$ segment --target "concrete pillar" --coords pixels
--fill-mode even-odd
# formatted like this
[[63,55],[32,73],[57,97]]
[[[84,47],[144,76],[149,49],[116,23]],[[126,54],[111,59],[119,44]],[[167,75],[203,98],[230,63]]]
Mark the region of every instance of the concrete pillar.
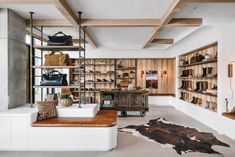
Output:
[[20,16],[8,9],[0,9],[0,67],[0,111],[5,111],[8,109],[17,107],[25,104],[26,98],[26,56],[27,50],[26,52],[25,35],[25,20]]

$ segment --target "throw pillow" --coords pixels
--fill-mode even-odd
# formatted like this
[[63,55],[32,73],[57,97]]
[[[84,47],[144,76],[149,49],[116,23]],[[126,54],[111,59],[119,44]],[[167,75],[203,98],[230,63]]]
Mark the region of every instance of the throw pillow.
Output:
[[47,119],[52,118],[54,118],[58,116],[57,114],[57,110],[56,107],[58,103],[58,101],[39,101],[37,102],[38,106],[38,114],[37,119],[38,121]]

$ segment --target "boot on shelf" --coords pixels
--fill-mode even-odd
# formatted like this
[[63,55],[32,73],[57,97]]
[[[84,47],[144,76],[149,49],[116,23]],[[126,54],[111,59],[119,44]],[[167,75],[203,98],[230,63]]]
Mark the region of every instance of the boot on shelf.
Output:
[[193,97],[191,103],[195,104],[196,102],[196,97]]
[[197,92],[203,92],[204,85],[202,81],[199,81],[199,88]]
[[206,77],[207,75],[207,68],[202,68],[203,72],[204,73],[200,76],[202,77]]
[[184,89],[187,90],[189,86],[189,81],[185,81],[185,84]]
[[199,88],[200,82],[196,82],[196,89],[193,91],[198,91],[200,87]]
[[202,92],[205,93],[206,93],[206,92],[208,88],[208,83],[209,82],[205,81],[203,83],[203,88]]
[[181,96],[180,99],[183,100],[184,100],[184,92],[181,92]]
[[193,75],[193,69],[188,69],[188,77],[192,77]]
[[192,89],[192,81],[189,81],[188,84],[188,88],[187,89],[191,91]]
[[202,103],[202,98],[198,98],[196,104],[201,105]]
[[213,68],[212,70],[212,67],[207,67],[207,77],[213,77],[212,72]]
[[182,74],[180,77],[186,77],[186,70],[184,70],[183,69]]
[[185,81],[182,80],[181,82],[181,86],[180,89],[184,89],[185,85]]

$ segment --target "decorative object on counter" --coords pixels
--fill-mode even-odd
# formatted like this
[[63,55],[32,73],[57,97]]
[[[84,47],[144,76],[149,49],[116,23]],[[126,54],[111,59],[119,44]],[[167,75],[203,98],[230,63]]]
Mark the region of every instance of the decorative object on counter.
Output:
[[48,40],[49,39],[47,44],[49,45],[47,46],[71,46],[73,45],[72,36],[64,34],[64,33],[60,31],[61,32],[58,32],[52,36],[48,36]]
[[[49,54],[46,54],[45,57],[45,61],[44,66],[65,66],[69,65],[69,56],[68,54],[64,54],[61,52],[57,52],[53,51]],[[55,53],[60,53],[58,54]]]
[[42,75],[42,80],[40,84],[42,86],[67,86],[68,84],[67,80],[66,77],[67,79],[67,74],[62,74],[58,71],[57,70],[53,70],[47,73]]
[[234,106],[230,113],[235,114],[235,108]]
[[190,64],[200,62],[204,60],[206,58],[204,56],[199,53],[195,53],[197,54],[194,54],[192,58],[190,60]]
[[59,101],[59,106],[63,107],[67,107],[72,106],[73,102],[73,96],[71,95],[66,94],[68,95],[61,95]]
[[57,113],[56,106],[58,105],[58,101],[37,101],[38,109],[38,114],[37,119],[38,121],[47,119],[52,118],[53,118],[57,117]]
[[163,145],[164,149],[166,147],[172,149],[173,149],[180,155],[184,155],[187,153],[193,152],[197,152],[211,154],[217,154],[211,156],[223,156],[220,152],[216,152],[218,151],[213,149],[216,144],[217,146],[230,147],[229,145],[218,140],[212,133],[204,132],[199,132],[197,129],[184,126],[176,124],[164,118],[158,118],[156,119],[149,120],[149,122],[144,124],[127,126],[118,130],[121,132],[125,132],[134,136],[136,136],[149,141],[150,138],[154,143],[154,141],[159,144]]

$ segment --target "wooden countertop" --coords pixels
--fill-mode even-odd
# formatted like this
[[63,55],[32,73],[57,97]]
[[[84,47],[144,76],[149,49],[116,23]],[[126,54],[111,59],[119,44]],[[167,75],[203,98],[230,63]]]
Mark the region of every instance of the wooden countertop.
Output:
[[65,117],[53,118],[45,120],[39,121],[34,122],[32,125],[34,127],[111,127],[116,125],[117,123],[117,111],[111,110],[100,110],[94,118],[79,118]]
[[235,120],[235,113],[222,113],[222,115],[231,119]]

